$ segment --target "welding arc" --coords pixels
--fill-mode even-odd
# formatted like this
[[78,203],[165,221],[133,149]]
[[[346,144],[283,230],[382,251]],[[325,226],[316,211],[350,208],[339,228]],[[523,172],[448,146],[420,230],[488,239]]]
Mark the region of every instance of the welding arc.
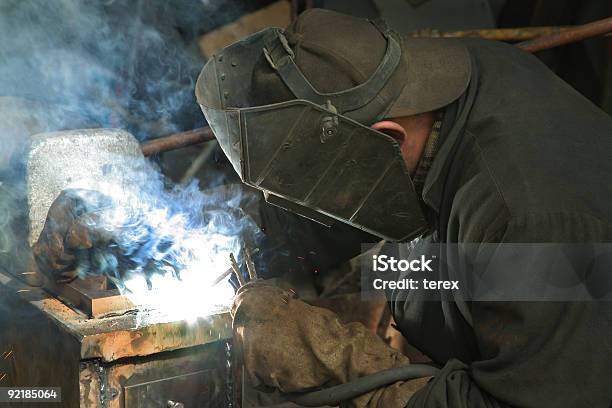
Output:
[[[532,53],[580,41],[612,32],[612,17],[577,26],[570,28],[564,28],[563,31],[548,35],[543,36],[516,44],[516,46],[527,52]],[[144,155],[147,156],[188,146],[197,144],[215,139],[213,132],[208,126],[187,131],[173,134],[141,143],[141,147]]]
[[340,402],[349,400],[381,387],[389,385],[398,381],[406,381],[419,378],[434,376],[439,372],[439,369],[433,366],[424,364],[409,364],[404,366],[381,371],[373,374],[358,378],[346,383],[324,389],[303,393],[299,393],[283,394],[288,400],[301,406],[309,407],[332,406],[337,406]]

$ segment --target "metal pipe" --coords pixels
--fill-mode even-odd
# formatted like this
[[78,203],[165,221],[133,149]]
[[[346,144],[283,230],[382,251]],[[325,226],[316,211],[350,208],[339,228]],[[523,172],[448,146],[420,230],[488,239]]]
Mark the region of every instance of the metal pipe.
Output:
[[[456,37],[476,37],[507,41],[515,41],[542,35],[532,40],[519,43],[515,46],[531,53],[572,43],[598,36],[612,34],[612,16],[611,17],[575,27],[533,27],[506,29],[480,30],[472,30],[441,33],[434,30],[426,30],[413,33],[412,37],[443,37],[447,38]],[[196,129],[178,133],[148,141],[141,144],[143,154],[147,156],[191,145],[197,144],[214,139],[214,134],[208,126]]]
[[176,149],[212,140],[214,139],[214,135],[212,131],[209,127],[204,127],[178,133],[144,142],[141,144],[141,148],[145,156],[149,156],[154,154]]
[[[498,41],[511,42],[525,41],[544,36],[552,35],[573,30],[576,26],[543,26],[539,27],[524,27],[496,29],[484,29],[466,30],[447,32],[443,32],[433,29],[425,29],[412,32],[407,35],[413,38],[479,38]],[[612,36],[612,33],[609,33],[605,36]]]
[[535,39],[517,44],[517,46],[527,52],[532,53],[580,41],[612,32],[612,17],[611,17],[575,27],[570,30],[564,31],[547,36],[540,37]]

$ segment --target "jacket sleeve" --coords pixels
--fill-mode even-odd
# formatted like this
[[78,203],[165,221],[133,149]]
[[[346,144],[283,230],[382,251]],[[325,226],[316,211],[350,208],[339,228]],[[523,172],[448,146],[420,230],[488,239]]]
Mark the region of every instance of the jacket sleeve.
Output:
[[[609,407],[612,401],[610,382],[612,373],[612,302],[597,301],[579,302],[559,302],[537,301],[527,302],[496,301],[492,302],[471,302],[470,307],[473,329],[478,349],[478,356],[468,363],[452,359],[447,362],[440,373],[412,397],[408,404],[410,408],[453,407],[469,408],[510,407],[542,408],[551,407]],[[498,243],[592,243],[610,241],[609,228],[590,216],[571,214],[532,214],[513,220],[500,235]],[[577,270],[589,270],[588,258],[576,253],[569,260]],[[558,272],[550,263],[538,263],[541,272],[551,276]],[[533,268],[533,263],[519,257],[515,261],[514,268]]]

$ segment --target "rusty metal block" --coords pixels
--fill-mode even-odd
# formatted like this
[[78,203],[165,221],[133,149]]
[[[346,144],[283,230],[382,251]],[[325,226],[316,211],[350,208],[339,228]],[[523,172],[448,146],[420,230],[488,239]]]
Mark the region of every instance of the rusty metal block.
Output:
[[[241,398],[233,394],[227,345],[232,334],[230,314],[225,310],[194,322],[161,320],[152,312],[130,313],[102,318],[91,318],[70,308],[41,288],[30,287],[11,275],[0,272],[0,309],[12,311],[0,320],[0,355],[6,352],[10,367],[0,366],[5,375],[0,386],[57,386],[62,388],[62,407],[71,408],[93,407],[124,408],[166,408],[169,401],[182,402],[187,407],[226,407],[228,398]],[[105,284],[99,281],[90,283],[91,287]]]
[[121,295],[118,289],[111,286],[107,278],[103,276],[98,276],[85,279],[77,279],[69,283],[56,283],[48,282],[47,289],[51,292],[63,300],[67,302],[90,317],[97,318],[113,315],[118,315],[137,308],[127,297]]

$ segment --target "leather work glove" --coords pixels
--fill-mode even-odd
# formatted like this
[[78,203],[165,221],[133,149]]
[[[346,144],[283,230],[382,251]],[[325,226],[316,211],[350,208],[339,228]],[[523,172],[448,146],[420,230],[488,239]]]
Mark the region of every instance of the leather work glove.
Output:
[[62,282],[73,280],[78,275],[75,269],[76,251],[92,248],[103,243],[107,243],[110,239],[102,228],[97,228],[98,222],[96,210],[110,206],[110,198],[92,190],[68,189],[61,192],[52,204],[48,212],[46,222],[37,242],[33,245],[33,254],[39,270],[52,280]]
[[[312,306],[296,298],[295,293],[271,285],[262,280],[246,284],[238,290],[231,311],[237,350],[243,359],[247,375],[253,385],[273,387],[285,393],[308,391],[313,388],[332,386],[387,369],[410,364],[409,359],[398,351],[389,347],[377,336],[360,323],[342,324],[337,315],[329,310]],[[427,378],[393,384],[367,393],[351,401],[347,401],[343,406],[359,408],[386,408],[405,407],[411,396],[427,382]]]

